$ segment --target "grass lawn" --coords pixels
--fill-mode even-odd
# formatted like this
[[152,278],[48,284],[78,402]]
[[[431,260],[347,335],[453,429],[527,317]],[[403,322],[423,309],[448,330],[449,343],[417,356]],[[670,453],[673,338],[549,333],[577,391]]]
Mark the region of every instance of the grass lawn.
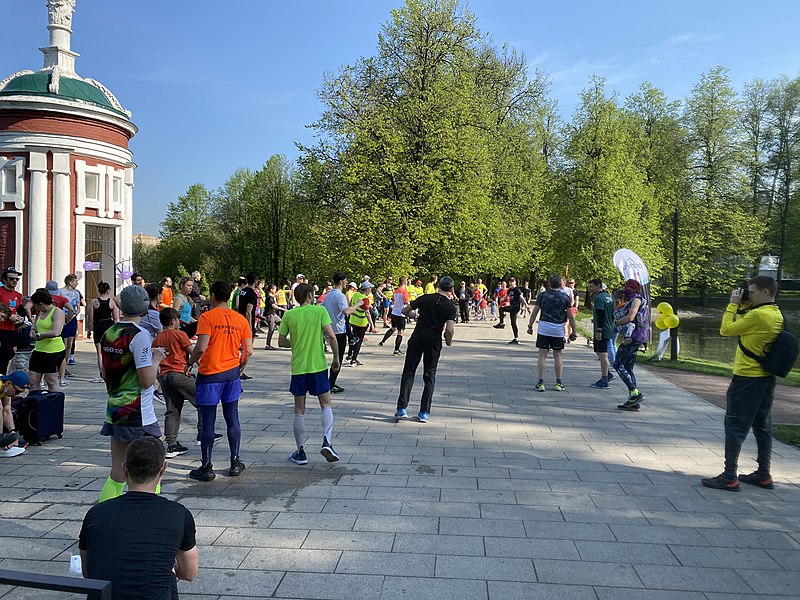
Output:
[[800,448],[800,425],[789,425],[775,424],[773,427],[773,437],[787,444]]

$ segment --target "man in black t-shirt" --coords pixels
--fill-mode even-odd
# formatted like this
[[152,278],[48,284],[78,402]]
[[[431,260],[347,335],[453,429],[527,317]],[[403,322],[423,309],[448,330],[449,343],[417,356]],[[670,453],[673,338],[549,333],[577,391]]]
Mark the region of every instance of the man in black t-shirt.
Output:
[[509,313],[511,325],[514,337],[508,344],[519,345],[519,335],[517,321],[517,317],[525,303],[523,295],[522,289],[518,287],[516,278],[513,277],[509,279],[509,288],[506,296],[509,300],[509,304],[501,308],[501,313]]
[[85,516],[79,538],[83,577],[112,581],[112,600],[174,600],[178,598],[176,577],[190,582],[197,576],[199,559],[195,536],[195,524],[191,512],[180,504],[157,495],[155,491],[167,466],[163,444],[159,438],[146,436],[129,443],[125,457],[124,472],[129,491],[125,494],[93,506]]
[[237,310],[241,314],[247,319],[251,326],[251,333],[255,338],[255,322],[256,306],[258,301],[254,286],[258,276],[253,272],[247,274],[246,278],[246,285],[240,290],[238,295]]
[[418,418],[421,423],[428,423],[435,382],[435,376],[442,345],[442,330],[447,346],[452,345],[456,315],[456,308],[450,298],[454,285],[452,277],[445,276],[438,281],[438,292],[419,297],[403,308],[403,315],[408,316],[414,311],[419,311],[416,325],[408,343],[395,416],[397,419],[408,418],[407,410],[417,368],[422,358],[423,364],[423,378],[424,386]]

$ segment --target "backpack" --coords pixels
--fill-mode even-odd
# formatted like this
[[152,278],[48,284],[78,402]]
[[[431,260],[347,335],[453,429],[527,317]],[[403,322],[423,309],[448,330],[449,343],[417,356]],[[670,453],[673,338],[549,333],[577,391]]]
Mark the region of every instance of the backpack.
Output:
[[784,328],[772,343],[767,344],[764,349],[765,356],[758,356],[743,346],[740,337],[738,340],[739,347],[745,355],[759,363],[764,370],[774,375],[781,377],[786,377],[792,369],[800,351],[797,338],[790,332],[786,328],[786,319],[784,315]]
[[643,297],[640,297],[641,301],[641,304],[634,319],[635,328],[631,336],[632,339],[641,343],[646,344],[650,342],[651,326],[651,313],[649,305]]

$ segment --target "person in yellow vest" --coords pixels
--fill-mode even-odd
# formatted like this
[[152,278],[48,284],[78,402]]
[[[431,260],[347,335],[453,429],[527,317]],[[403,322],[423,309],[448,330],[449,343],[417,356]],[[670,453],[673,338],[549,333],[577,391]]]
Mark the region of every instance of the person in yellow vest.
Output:
[[435,274],[430,276],[430,281],[426,285],[424,289],[424,294],[431,294],[436,293],[436,284],[438,280],[437,274],[436,276]]
[[422,286],[422,280],[418,279],[415,283],[414,288],[416,292],[416,297],[420,297],[424,294],[424,290]]
[[358,291],[354,293],[350,301],[350,306],[358,306],[359,308],[349,316],[349,322],[352,334],[350,338],[350,342],[348,351],[347,362],[350,366],[361,366],[358,357],[367,330],[376,333],[373,317],[370,311],[371,305],[371,294],[372,284],[368,281],[363,281],[360,286]]
[[358,284],[354,282],[350,282],[347,289],[345,293],[345,295],[349,303],[352,298],[352,297],[358,290]]

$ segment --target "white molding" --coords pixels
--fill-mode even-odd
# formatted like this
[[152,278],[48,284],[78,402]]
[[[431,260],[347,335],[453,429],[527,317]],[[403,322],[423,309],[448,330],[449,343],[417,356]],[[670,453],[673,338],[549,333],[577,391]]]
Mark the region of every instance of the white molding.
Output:
[[16,242],[15,255],[15,267],[24,273],[26,269],[26,265],[24,263],[24,252],[25,242],[23,239],[23,210],[0,210],[0,217],[10,217],[15,219]]
[[6,109],[23,110],[36,112],[49,111],[110,123],[128,131],[133,136],[138,132],[138,128],[129,120],[115,111],[94,104],[82,103],[64,98],[18,95],[20,96],[3,96],[0,100],[0,110]]
[[44,151],[36,152],[32,150],[29,154],[30,190],[28,202],[28,263],[27,267],[28,289],[36,289],[42,286],[47,280],[48,267],[46,258],[48,242],[47,229],[47,214],[48,202],[47,191],[48,187],[47,172],[47,156]]
[[0,135],[0,152],[28,152],[31,147],[42,148],[57,148],[69,151],[73,154],[85,156],[91,158],[115,163],[123,167],[127,166],[132,160],[132,153],[128,149],[105,142],[78,137],[44,133],[33,133],[9,131],[2,131]]
[[[15,208],[21,210],[25,208],[25,159],[21,157],[20,158],[8,159],[4,157],[0,157],[0,208],[2,208],[4,203],[14,203]],[[16,194],[5,194],[7,171],[12,168],[15,172],[14,176],[16,183]]]
[[52,211],[51,270],[52,278],[61,281],[70,271],[70,248],[71,234],[70,215],[72,202],[71,193],[70,155],[66,152],[53,152],[53,160],[52,167],[53,179]]
[[86,277],[84,277],[83,264],[85,261],[86,239],[86,225],[100,225],[115,228],[115,260],[114,271],[116,289],[119,289],[121,282],[116,271],[116,265],[124,260],[130,261],[130,257],[123,258],[119,255],[125,251],[122,247],[124,229],[131,226],[126,221],[119,219],[100,218],[96,217],[76,216],[75,245],[75,261],[73,273],[82,273],[78,283],[78,288],[86,299],[87,296],[85,286]]

